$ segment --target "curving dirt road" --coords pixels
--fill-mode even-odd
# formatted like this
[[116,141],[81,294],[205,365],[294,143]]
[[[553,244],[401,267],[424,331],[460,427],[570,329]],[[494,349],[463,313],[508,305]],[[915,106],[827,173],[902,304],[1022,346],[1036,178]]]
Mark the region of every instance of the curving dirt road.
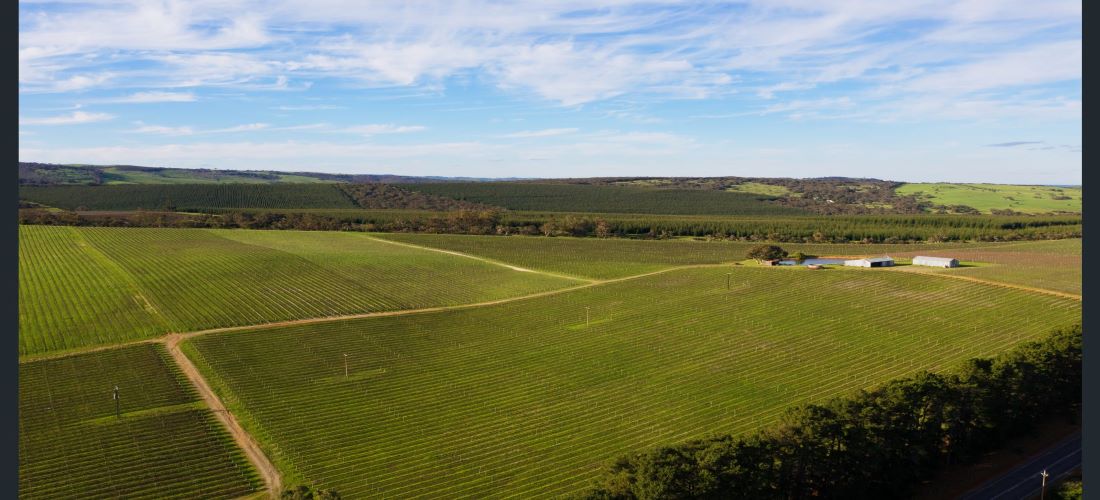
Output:
[[177,346],[183,337],[177,334],[170,334],[160,339],[167,349],[182,372],[186,375],[215,416],[223,423],[232,436],[234,440],[260,474],[266,486],[272,497],[276,497],[281,490],[281,476],[276,468],[265,455],[258,444],[243,428],[232,414],[225,407],[191,361]]

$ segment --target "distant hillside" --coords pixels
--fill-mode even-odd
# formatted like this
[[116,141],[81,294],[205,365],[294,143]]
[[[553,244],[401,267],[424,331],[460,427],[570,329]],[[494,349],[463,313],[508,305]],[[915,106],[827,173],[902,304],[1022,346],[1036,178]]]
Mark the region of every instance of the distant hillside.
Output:
[[899,186],[896,190],[899,194],[911,195],[935,205],[964,205],[969,206],[983,213],[1001,213],[1008,211],[1023,213],[1081,212],[1083,193],[1081,187],[987,184],[912,183]]
[[536,211],[692,215],[798,215],[806,212],[796,208],[783,206],[772,202],[773,197],[757,194],[691,189],[655,189],[635,186],[585,185],[562,183],[516,182],[482,182],[478,183],[423,183],[406,185],[406,189],[462,200],[498,206],[514,210]]
[[21,201],[69,210],[92,211],[130,211],[139,209],[190,212],[199,212],[229,209],[355,209],[360,208],[381,209],[430,210],[486,209],[484,205],[406,190],[397,186],[381,184],[322,183],[302,184],[279,183],[263,184],[225,183],[227,184],[148,184],[20,186]]
[[310,172],[294,172],[194,169],[151,167],[124,165],[99,166],[95,165],[66,165],[19,162],[19,181],[21,185],[103,185],[126,184],[217,184],[240,183],[263,184],[286,183],[402,183],[425,182],[442,180],[453,181],[465,180],[469,181],[488,180],[474,178],[417,177],[382,174],[333,174]]
[[[331,174],[323,173],[166,168],[123,165],[102,166],[19,163],[19,181],[22,186],[125,185],[224,185],[321,184],[326,183],[390,185],[403,185],[408,191],[390,191],[376,187],[361,190],[360,208],[409,208],[441,210],[485,204],[519,210],[706,215],[804,213],[827,215],[944,214],[1002,214],[1081,213],[1082,193],[1080,186],[1032,186],[985,184],[907,183],[870,178],[826,177],[804,179],[757,177],[623,177],[543,179],[512,179],[421,177],[380,174]],[[431,193],[435,198],[411,199],[412,192]],[[274,201],[279,208],[309,208],[285,206],[284,202]],[[339,208],[326,201],[324,208]]]

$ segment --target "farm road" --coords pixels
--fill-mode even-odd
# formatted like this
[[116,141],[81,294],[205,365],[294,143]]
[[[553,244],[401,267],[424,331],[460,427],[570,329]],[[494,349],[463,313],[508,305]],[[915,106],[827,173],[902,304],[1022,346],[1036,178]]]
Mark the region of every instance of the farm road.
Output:
[[372,240],[410,248],[436,252],[472,259],[507,268],[515,271],[538,274],[554,277],[579,281],[584,281],[596,283],[600,281],[537,270],[516,266],[495,260],[455,251],[429,247],[402,242],[394,241],[366,236],[368,238]]
[[220,420],[230,433],[236,443],[260,474],[268,490],[274,498],[281,490],[281,477],[277,469],[263,452],[256,441],[252,437],[239,423],[232,413],[228,411],[192,362],[179,348],[178,344],[182,340],[181,336],[171,334],[161,339],[176,363],[195,388],[214,415]]
[[967,281],[1001,287],[1010,288],[1037,293],[1052,295],[1079,301],[1082,300],[1081,295],[1034,287],[1023,285],[995,281],[968,276],[942,273],[932,273],[910,270],[895,267],[890,269],[899,272],[904,272],[917,273],[928,276],[934,276]]
[[1081,466],[1082,443],[1080,430],[1077,433],[1052,446],[1038,455],[1001,476],[982,485],[963,496],[963,500],[984,500],[988,499],[1005,500],[1025,500],[1039,496],[1042,483],[1040,472],[1046,470],[1050,476],[1047,480],[1048,491],[1060,479]]

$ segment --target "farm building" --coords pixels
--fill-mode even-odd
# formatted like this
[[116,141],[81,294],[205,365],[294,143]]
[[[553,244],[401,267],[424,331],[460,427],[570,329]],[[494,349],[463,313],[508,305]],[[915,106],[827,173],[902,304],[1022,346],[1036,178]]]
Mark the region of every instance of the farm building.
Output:
[[852,260],[846,260],[844,263],[845,266],[858,267],[890,267],[894,265],[894,260],[889,257],[876,257],[874,258],[867,258]]
[[960,266],[958,259],[942,257],[918,256],[913,258],[912,263],[914,265],[926,266],[933,267],[952,268]]

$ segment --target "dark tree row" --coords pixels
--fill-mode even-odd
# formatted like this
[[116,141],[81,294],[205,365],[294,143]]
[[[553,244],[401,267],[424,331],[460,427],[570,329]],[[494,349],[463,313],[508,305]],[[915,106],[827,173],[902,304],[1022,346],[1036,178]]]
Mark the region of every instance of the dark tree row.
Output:
[[924,373],[891,382],[878,389],[790,410],[779,425],[746,437],[720,436],[633,454],[617,461],[587,497],[608,499],[721,498],[903,498],[922,481],[948,465],[968,462],[1015,436],[1031,431],[1039,422],[1058,414],[1074,417],[1081,406],[1081,326],[1056,331],[1043,341],[1026,343],[999,357],[969,360],[958,372],[949,374]]
[[229,209],[217,214],[187,214],[164,211],[71,212],[36,209],[31,202],[22,202],[18,220],[23,224],[97,226],[242,228],[255,229],[338,230],[471,234],[526,235],[660,239],[686,236],[714,239],[803,243],[891,243],[954,241],[1001,241],[1076,238],[1081,236],[1081,220],[1079,216],[1049,217],[984,217],[946,216],[808,217],[753,219],[721,219],[632,216],[615,214],[587,215],[551,213],[518,213],[489,209],[448,211],[444,212],[391,210],[301,211]]

